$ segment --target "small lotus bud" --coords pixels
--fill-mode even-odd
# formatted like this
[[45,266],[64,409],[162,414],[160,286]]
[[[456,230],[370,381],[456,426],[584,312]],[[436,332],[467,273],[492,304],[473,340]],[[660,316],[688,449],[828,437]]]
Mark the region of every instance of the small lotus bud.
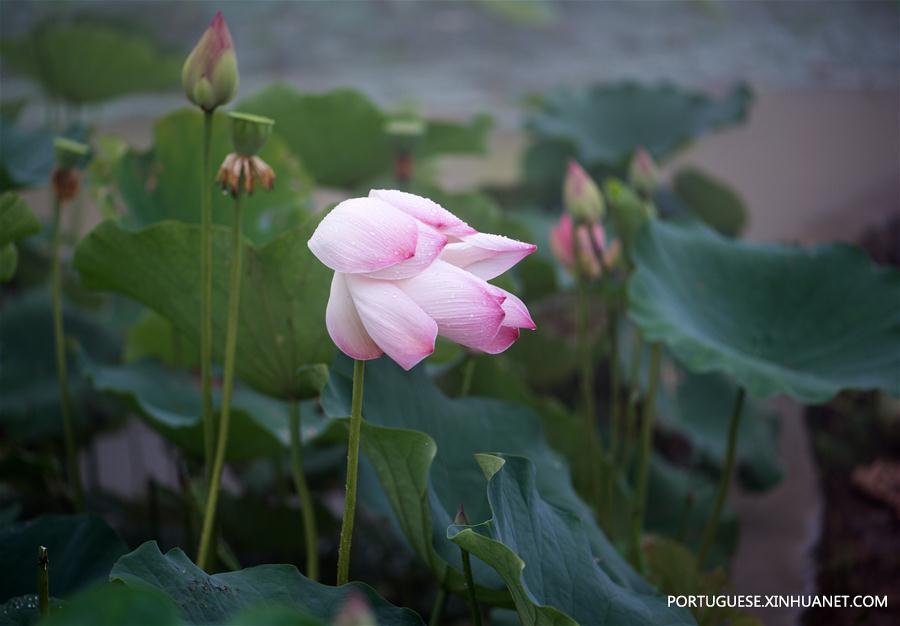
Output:
[[182,71],[182,84],[188,99],[205,111],[211,111],[233,99],[237,91],[239,79],[236,57],[230,32],[221,13],[217,12],[211,23],[185,62]]
[[57,169],[67,170],[77,168],[83,164],[90,152],[90,146],[73,140],[62,137],[56,137],[54,140],[54,150]]
[[270,136],[275,122],[271,119],[255,115],[237,112],[230,112],[229,116],[232,124],[232,138],[235,152],[242,156],[254,156],[259,152]]
[[636,150],[630,163],[629,168],[629,182],[636,191],[644,197],[647,198],[651,196],[655,190],[659,174],[657,166],[650,153],[645,149],[641,147]]
[[351,589],[345,597],[343,605],[334,619],[333,626],[376,626],[377,624],[375,616],[367,600],[363,594],[356,589]]
[[460,504],[457,512],[454,518],[454,524],[464,526],[470,526],[470,521],[465,512],[463,504]]
[[605,204],[602,196],[596,184],[586,171],[574,160],[570,160],[563,188],[563,198],[566,209],[578,223],[597,223],[603,219],[605,211]]
[[609,201],[611,213],[616,233],[623,242],[626,254],[630,258],[631,247],[635,236],[642,225],[649,219],[655,217],[656,213],[652,204],[644,200],[632,189],[617,179],[608,179],[604,184],[604,192]]

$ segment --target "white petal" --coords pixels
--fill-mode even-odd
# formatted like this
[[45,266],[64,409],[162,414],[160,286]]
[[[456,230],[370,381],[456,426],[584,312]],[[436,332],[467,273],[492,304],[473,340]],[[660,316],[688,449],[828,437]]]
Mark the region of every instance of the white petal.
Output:
[[488,233],[476,233],[462,237],[462,241],[448,244],[441,255],[441,259],[459,267],[463,268],[485,280],[489,280],[498,276],[512,267],[522,259],[536,250],[535,245]]
[[416,222],[418,226],[418,235],[417,244],[414,256],[397,264],[365,275],[372,278],[396,280],[409,278],[418,274],[431,265],[438,257],[447,243],[447,237],[431,227],[420,222]]
[[498,287],[492,286],[494,290],[505,297],[502,306],[506,316],[501,325],[514,328],[526,328],[530,330],[535,330],[536,326],[526,306],[522,300],[513,294]]
[[326,324],[329,334],[334,342],[342,352],[355,359],[362,360],[367,360],[379,357],[383,352],[368,334],[360,319],[351,296],[347,288],[345,274],[335,272],[332,280],[330,296],[326,308]]
[[418,220],[435,228],[439,231],[449,236],[458,237],[476,233],[477,231],[437,203],[429,199],[413,194],[397,190],[378,190],[374,189],[370,191],[369,197],[381,199]]

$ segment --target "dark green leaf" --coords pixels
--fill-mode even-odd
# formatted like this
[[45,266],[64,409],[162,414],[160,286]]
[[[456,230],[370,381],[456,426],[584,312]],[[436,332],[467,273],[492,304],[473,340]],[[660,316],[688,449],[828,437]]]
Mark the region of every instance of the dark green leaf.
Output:
[[[35,594],[28,594],[30,595],[18,596],[10,599],[0,605],[0,626],[30,626],[38,621],[40,617],[39,610],[39,597]],[[61,601],[54,598],[50,598],[49,607],[51,611],[58,610],[62,605]]]
[[678,171],[673,181],[674,192],[683,203],[698,217],[712,228],[727,236],[736,237],[743,231],[747,221],[747,211],[741,198],[731,187],[696,168],[690,167]]
[[121,626],[130,624],[144,626],[183,626],[184,622],[179,617],[177,608],[170,599],[160,592],[152,589],[127,587],[122,585],[105,584],[90,588],[70,599],[60,608],[52,610],[49,618],[41,622],[41,626],[83,626],[87,624],[94,626]]
[[[236,365],[238,376],[260,392],[284,399],[301,399],[316,396],[327,379],[327,366],[334,349],[325,329],[324,316],[332,273],[313,257],[306,244],[318,220],[313,218],[301,227],[288,232],[261,248],[245,245]],[[126,231],[112,220],[101,224],[83,240],[76,251],[75,264],[88,288],[117,292],[139,301],[170,320],[178,331],[196,347],[199,341],[199,266],[200,230],[197,226],[174,222],[164,222],[134,233]],[[227,228],[214,228],[213,345],[221,350],[226,323],[228,270],[230,263],[230,234]]]
[[330,623],[349,592],[354,589],[363,594],[373,609],[379,625],[422,625],[421,619],[413,611],[395,607],[384,600],[370,587],[361,583],[353,583],[335,588],[311,581],[303,576],[291,565],[265,565],[210,576],[197,567],[181,550],[176,548],[163,555],[155,542],[146,542],[134,551],[120,558],[110,573],[110,581],[120,581],[129,586],[161,590],[177,605],[180,615],[190,623],[199,624],[222,622],[255,605],[268,604],[294,608]]
[[488,480],[487,490],[492,519],[475,527],[450,526],[448,538],[494,568],[502,577],[512,596],[521,622],[524,626],[589,624],[597,626],[661,625],[694,624],[687,611],[667,607],[665,599],[652,593],[640,593],[617,583],[592,556],[588,533],[576,514],[558,508],[546,500],[537,486],[535,467],[528,459],[514,456],[480,455],[478,460]]
[[31,235],[39,233],[41,229],[41,223],[24,201],[16,194],[7,192],[0,195],[0,247]]
[[62,597],[97,580],[105,578],[116,559],[126,552],[127,548],[115,532],[100,518],[90,515],[47,515],[25,522],[12,524],[0,529],[0,552],[3,556],[3,566],[0,570],[0,601],[34,592],[37,579],[37,548],[42,545],[48,548],[50,561],[50,594],[54,597]]
[[786,245],[734,242],[699,225],[684,226],[652,220],[639,235],[635,251],[637,269],[629,285],[630,316],[649,341],[663,341],[683,364],[697,373],[717,371],[728,374],[755,396],[785,393],[805,402],[824,402],[843,389],[882,389],[900,396],[900,287],[900,271],[875,267],[860,250],[843,244],[806,248]]

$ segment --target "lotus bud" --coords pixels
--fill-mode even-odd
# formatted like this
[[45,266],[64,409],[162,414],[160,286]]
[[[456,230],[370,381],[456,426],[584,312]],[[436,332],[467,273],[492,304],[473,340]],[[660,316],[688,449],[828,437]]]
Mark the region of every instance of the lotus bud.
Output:
[[463,504],[460,504],[457,512],[454,518],[454,524],[462,526],[470,526],[470,521],[465,512]]
[[563,188],[563,196],[564,204],[567,210],[578,223],[599,223],[603,219],[605,212],[605,204],[602,196],[596,184],[586,171],[575,160],[570,160]]
[[236,57],[230,32],[221,13],[217,12],[211,23],[185,62],[182,71],[182,82],[187,98],[205,111],[211,111],[233,99],[237,91],[239,79]]
[[651,154],[645,149],[640,146],[635,152],[629,166],[629,182],[634,189],[645,198],[651,197],[656,187],[659,176],[658,168]]
[[418,116],[406,115],[388,121],[385,127],[385,131],[392,144],[394,156],[394,176],[398,183],[403,186],[407,185],[412,178],[414,166],[413,152],[416,146],[425,134],[425,124]]
[[233,145],[236,153],[242,156],[254,156],[261,150],[270,136],[274,125],[274,120],[260,116],[232,111],[229,115],[232,126],[232,135]]
[[54,150],[57,169],[67,170],[77,168],[83,164],[90,152],[90,146],[73,140],[62,137],[56,137],[54,140]]
[[613,223],[617,234],[623,242],[626,255],[630,260],[631,250],[635,236],[642,225],[648,220],[656,216],[656,211],[651,203],[642,199],[634,190],[617,179],[612,178],[605,181],[604,186],[604,192],[609,202]]
[[363,594],[356,589],[351,589],[345,597],[343,605],[334,619],[333,626],[377,626],[376,618],[367,600]]

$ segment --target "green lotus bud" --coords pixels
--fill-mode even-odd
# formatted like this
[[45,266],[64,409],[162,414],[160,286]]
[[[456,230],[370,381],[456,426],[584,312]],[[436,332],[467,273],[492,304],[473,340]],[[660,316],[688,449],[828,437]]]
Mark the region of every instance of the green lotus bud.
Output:
[[457,512],[454,519],[454,524],[464,526],[470,525],[470,521],[465,512],[464,505],[460,504]]
[[231,36],[221,12],[217,12],[209,26],[185,62],[182,71],[182,84],[189,100],[206,111],[211,111],[233,99],[237,91],[239,79],[236,57]]
[[54,140],[54,150],[57,169],[68,170],[77,168],[83,164],[90,152],[90,146],[73,140],[62,137],[56,137]]
[[640,194],[645,197],[652,196],[656,188],[659,172],[656,164],[652,156],[648,151],[641,147],[636,150],[629,165],[629,181],[633,188]]
[[270,136],[274,125],[274,120],[265,117],[239,112],[230,112],[229,116],[232,126],[232,139],[235,152],[242,156],[254,156],[259,152]]
[[611,178],[604,181],[604,194],[609,202],[610,210],[616,234],[622,241],[625,249],[626,255],[629,259],[634,238],[642,225],[648,220],[656,216],[656,211],[652,204],[642,199],[634,190],[618,179]]
[[563,198],[566,209],[578,223],[599,223],[603,219],[605,212],[605,204],[602,196],[596,184],[584,169],[575,160],[570,160],[563,188]]

